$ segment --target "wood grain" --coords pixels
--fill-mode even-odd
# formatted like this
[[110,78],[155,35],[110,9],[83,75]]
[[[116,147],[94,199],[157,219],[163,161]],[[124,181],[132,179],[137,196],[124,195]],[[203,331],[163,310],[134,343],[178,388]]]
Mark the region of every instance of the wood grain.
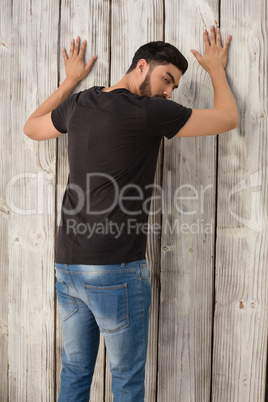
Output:
[[11,149],[11,141],[10,134],[11,130],[10,109],[10,104],[6,97],[10,97],[11,76],[10,78],[11,61],[11,4],[7,0],[0,3],[0,72],[1,70],[0,80],[2,89],[0,93],[0,149],[3,151],[0,159],[0,241],[1,257],[0,280],[0,373],[0,400],[6,401],[8,397],[8,305],[9,259],[9,252],[8,237],[10,214],[6,198],[6,187],[8,183],[11,166],[10,153],[4,151]]
[[[146,391],[145,402],[227,402],[264,402],[267,365],[268,301],[268,235],[267,202],[268,198],[267,89],[267,26],[268,14],[266,1],[200,0],[189,2],[170,0],[60,0],[32,0],[28,2],[2,0],[0,6],[0,53],[1,79],[0,137],[2,154],[0,160],[0,228],[1,256],[0,287],[0,400],[4,402],[57,401],[60,379],[62,337],[56,303],[54,267],[55,232],[58,228],[62,198],[68,177],[67,146],[68,136],[62,136],[57,140],[34,142],[23,134],[23,126],[28,116],[54,91],[65,76],[61,52],[63,45],[69,50],[70,39],[78,35],[88,41],[86,60],[93,54],[98,54],[98,59],[90,75],[76,88],[76,92],[95,85],[112,86],[124,75],[137,48],[148,41],[164,39],[178,47],[189,61],[189,67],[172,99],[191,108],[208,108],[213,106],[213,93],[209,75],[198,65],[190,51],[191,47],[203,52],[202,29],[220,21],[224,40],[230,32],[233,36],[229,53],[227,76],[238,103],[240,114],[240,127],[217,137],[165,140],[160,151],[155,182],[163,187],[162,210],[150,217],[150,223],[162,225],[162,234],[150,234],[148,238],[147,258],[151,275],[152,299],[145,387]],[[92,385],[90,402],[112,402],[111,376],[102,336]],[[152,212],[160,209],[161,200],[153,199]]]
[[267,198],[268,194],[267,181],[268,165],[267,114],[267,4],[264,0],[254,2],[221,1],[221,23],[224,34],[231,33],[233,37],[227,71],[230,83],[237,99],[240,112],[240,127],[236,130],[219,138],[219,172],[216,265],[216,301],[214,335],[212,401],[264,401],[266,368],[268,316],[267,312],[268,294],[267,246],[268,242],[267,209]]
[[[216,176],[216,137],[200,137],[198,138],[175,138],[169,141],[165,139],[163,181],[164,197],[161,248],[161,288],[160,301],[158,401],[210,401],[211,356],[213,303],[215,208]],[[209,108],[213,106],[213,93],[209,76],[195,60],[189,49],[193,48],[203,53],[203,28],[218,22],[218,4],[212,1],[193,3],[171,1],[165,3],[165,40],[177,46],[189,61],[189,68],[181,80],[179,88],[173,99],[187,107],[196,108]]]
[[13,1],[12,5],[11,24],[12,28],[10,49],[12,61],[10,67],[11,86],[6,89],[6,98],[11,109],[10,120],[10,129],[7,139],[8,152],[11,161],[8,173],[10,180],[7,190],[9,203],[8,248],[9,257],[8,306],[8,342],[9,384],[8,397],[10,401],[50,401],[54,399],[54,272],[53,268],[54,254],[54,228],[55,214],[54,210],[55,186],[55,141],[39,143],[31,140],[23,134],[23,125],[30,114],[55,90],[57,83],[57,43],[51,39],[51,32],[57,32],[58,22],[58,3],[47,0],[42,2],[37,1],[27,2]]

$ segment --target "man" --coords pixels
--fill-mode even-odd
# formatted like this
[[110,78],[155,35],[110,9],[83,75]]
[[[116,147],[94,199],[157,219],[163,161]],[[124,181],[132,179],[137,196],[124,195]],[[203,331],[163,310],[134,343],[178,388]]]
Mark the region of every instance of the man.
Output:
[[95,87],[67,97],[80,80],[84,79],[90,71],[96,59],[94,55],[86,65],[84,59],[86,41],[80,46],[79,38],[71,42],[69,59],[63,48],[66,78],[60,86],[29,118],[23,130],[32,139],[43,140],[57,137],[68,131],[68,153],[70,172],[62,206],[61,223],[57,241],[56,260],[57,294],[64,338],[62,361],[61,385],[59,401],[88,401],[90,389],[99,343],[99,331],[103,333],[110,362],[112,377],[112,388],[115,402],[144,402],[144,382],[151,294],[149,273],[145,262],[146,228],[159,146],[163,136],[169,138],[219,134],[237,127],[239,118],[235,100],[227,82],[225,72],[230,35],[222,48],[220,29],[210,28],[210,39],[204,30],[205,53],[202,57],[197,51],[191,50],[198,61],[210,74],[214,90],[214,109],[192,110],[165,99],[171,97],[172,91],[178,87],[181,76],[186,71],[188,64],[183,55],[172,45],[162,42],[152,42],[141,47],[135,54],[129,70],[117,84],[109,88]]

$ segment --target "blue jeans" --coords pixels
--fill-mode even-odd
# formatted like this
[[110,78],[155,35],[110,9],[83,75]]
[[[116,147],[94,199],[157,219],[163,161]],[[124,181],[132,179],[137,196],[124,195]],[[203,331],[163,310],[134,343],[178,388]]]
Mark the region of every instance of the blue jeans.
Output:
[[56,264],[56,289],[63,334],[61,385],[58,402],[89,402],[90,389],[99,345],[100,332],[104,335],[106,347],[109,358],[112,377],[112,390],[114,397],[114,402],[144,402],[144,384],[148,334],[149,312],[151,301],[151,287],[149,274],[145,259],[136,262],[108,265],[78,265]]

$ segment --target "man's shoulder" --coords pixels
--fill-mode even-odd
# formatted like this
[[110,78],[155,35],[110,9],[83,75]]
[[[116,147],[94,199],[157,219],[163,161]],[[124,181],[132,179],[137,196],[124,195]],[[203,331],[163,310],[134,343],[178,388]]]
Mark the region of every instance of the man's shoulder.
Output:
[[146,102],[148,110],[153,110],[156,112],[158,111],[159,113],[164,112],[171,111],[177,112],[183,108],[183,106],[175,101],[160,97],[154,96],[155,97],[147,98],[147,102]]
[[94,102],[98,97],[101,92],[101,89],[104,87],[96,86],[92,86],[92,87],[82,90],[74,94],[73,93],[74,100],[77,105],[83,105],[81,106],[87,105],[93,101]]
[[94,86],[87,88],[77,93],[78,94],[81,96],[83,94],[87,95],[88,94],[99,94],[97,93],[101,92],[102,88],[105,88],[102,86]]

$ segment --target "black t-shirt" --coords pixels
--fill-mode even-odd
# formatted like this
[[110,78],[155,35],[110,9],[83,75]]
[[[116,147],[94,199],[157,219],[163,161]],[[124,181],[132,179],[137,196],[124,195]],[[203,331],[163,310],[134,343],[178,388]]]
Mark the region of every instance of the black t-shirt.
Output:
[[172,101],[156,97],[138,96],[125,89],[117,89],[110,92],[103,92],[101,87],[94,87],[70,96],[52,112],[52,121],[57,130],[63,133],[68,132],[68,145],[69,177],[62,204],[61,221],[57,238],[56,263],[75,264],[113,264],[133,261],[145,258],[146,240],[148,229],[147,223],[156,165],[161,138],[164,136],[170,139],[175,136],[191,116],[192,109],[186,108]]

